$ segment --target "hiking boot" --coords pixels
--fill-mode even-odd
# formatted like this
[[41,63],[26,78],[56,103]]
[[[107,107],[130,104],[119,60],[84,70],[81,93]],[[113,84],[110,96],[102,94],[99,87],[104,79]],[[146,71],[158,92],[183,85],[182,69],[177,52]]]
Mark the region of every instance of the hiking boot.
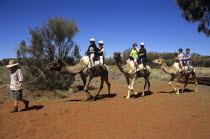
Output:
[[18,108],[14,108],[15,109],[9,112],[11,113],[18,112]]
[[28,109],[29,103],[29,101],[25,101],[27,102],[24,102],[25,106],[25,109]]

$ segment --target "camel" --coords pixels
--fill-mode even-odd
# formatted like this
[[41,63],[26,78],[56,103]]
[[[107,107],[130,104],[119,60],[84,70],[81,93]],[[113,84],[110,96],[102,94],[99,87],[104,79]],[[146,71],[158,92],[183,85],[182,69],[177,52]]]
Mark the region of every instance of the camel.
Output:
[[[192,66],[193,70],[191,74],[190,72],[189,74],[187,66],[184,67],[185,71],[180,72],[179,69],[179,63],[177,62],[175,62],[172,66],[168,67],[164,60],[165,59],[157,59],[153,60],[153,63],[158,64],[162,70],[166,73],[171,75],[171,78],[169,84],[174,90],[177,93],[175,94],[180,94],[179,91],[179,84],[180,78],[184,77],[185,78],[185,82],[184,89],[182,91],[183,93],[187,85],[188,80],[190,75],[194,78],[195,84],[195,92],[197,92],[197,82],[195,70]],[[177,81],[177,88],[175,88],[172,84],[172,83],[176,77]]]
[[[101,65],[96,62],[96,66],[95,64],[94,68],[89,68],[89,60],[88,56],[84,56],[80,61],[79,63],[73,66],[70,66],[65,63],[59,59],[48,64],[48,68],[52,70],[59,71],[59,72],[73,75],[80,74],[80,76],[83,82],[84,86],[84,91],[86,92],[85,99],[82,101],[86,101],[90,99],[90,98],[94,98],[95,99],[99,94],[103,88],[103,85],[104,81],[105,81],[108,87],[108,94],[110,97],[110,87],[111,85],[108,80],[108,66],[104,65]],[[101,77],[101,81],[100,88],[97,94],[93,97],[88,90],[88,87],[91,81],[94,77]],[[87,95],[88,93],[89,97],[87,97]]]
[[[148,83],[148,92],[150,88],[149,74],[150,76],[151,71],[151,67],[147,65],[147,69],[143,69],[143,64],[140,64],[139,67],[141,70],[136,72],[129,72],[133,70],[135,66],[133,61],[127,61],[127,65],[123,65],[122,62],[121,53],[119,52],[115,52],[113,58],[114,56],[114,58],[116,62],[116,64],[121,72],[125,74],[124,75],[126,79],[128,87],[128,94],[125,98],[129,99],[130,97],[130,92],[133,92],[136,96],[137,94],[133,89],[136,79],[142,77],[145,79],[144,89],[142,93],[143,98],[145,94],[145,90],[146,88]],[[131,79],[131,83],[130,81]]]

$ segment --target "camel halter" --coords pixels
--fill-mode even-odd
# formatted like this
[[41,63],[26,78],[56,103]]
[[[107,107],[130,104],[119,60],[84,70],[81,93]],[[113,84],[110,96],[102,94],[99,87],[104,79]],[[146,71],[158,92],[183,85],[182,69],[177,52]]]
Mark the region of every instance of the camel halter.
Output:
[[38,77],[31,81],[24,84],[30,84],[34,82],[40,78],[48,68],[48,65],[44,70],[43,72],[42,70],[42,72]]

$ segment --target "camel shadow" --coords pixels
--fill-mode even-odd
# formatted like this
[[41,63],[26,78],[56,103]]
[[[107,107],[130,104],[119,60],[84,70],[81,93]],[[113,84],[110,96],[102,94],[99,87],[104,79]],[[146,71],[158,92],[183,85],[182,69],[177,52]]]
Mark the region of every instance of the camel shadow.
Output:
[[[210,86],[210,77],[197,77],[197,80],[198,84],[203,85],[205,85]],[[191,78],[188,80],[188,84],[195,84],[194,80]],[[179,80],[181,81],[179,82],[184,84],[185,83],[184,80]]]
[[[131,97],[136,98],[143,97],[142,94],[142,92],[138,92],[137,95],[132,94]],[[154,94],[153,92],[149,91],[145,91],[144,96],[144,97],[147,96]]]
[[155,93],[169,93],[170,94],[175,93],[175,91],[165,92],[167,91],[160,91]]
[[205,85],[210,86],[210,77],[197,77],[198,84],[203,85]]
[[[112,94],[108,95],[109,94],[104,94],[102,95],[98,95],[95,99],[91,98],[86,101],[95,101],[100,100],[106,98],[112,98],[116,96],[116,94]],[[72,100],[67,100],[62,102],[83,102],[83,100],[78,99],[74,99]]]
[[26,111],[35,110],[39,110],[43,108],[45,106],[39,105],[33,105],[30,107],[27,108],[29,109],[23,109],[20,111]]
[[[184,92],[182,92],[183,90],[184,89],[179,89],[180,93],[186,93],[194,92],[194,90],[189,89],[185,88]],[[177,92],[173,91],[168,92],[162,91],[157,92],[155,93],[164,93],[175,94]]]
[[109,94],[111,95],[105,94],[101,94],[103,95],[99,95],[94,99],[95,101],[100,100],[106,98],[113,98],[117,96],[117,94]]

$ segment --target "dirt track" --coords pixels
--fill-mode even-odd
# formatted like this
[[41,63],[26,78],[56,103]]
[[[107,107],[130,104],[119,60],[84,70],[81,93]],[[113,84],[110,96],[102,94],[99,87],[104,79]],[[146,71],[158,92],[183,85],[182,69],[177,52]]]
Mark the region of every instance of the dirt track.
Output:
[[[112,97],[108,98],[106,94],[107,90],[107,86],[102,90],[100,98],[96,101],[88,102],[81,102],[80,100],[84,98],[84,93],[80,92],[69,98],[44,101],[31,101],[30,106],[31,111],[26,111],[15,113],[8,113],[12,108],[12,100],[0,100],[0,133],[1,139],[10,138],[74,138],[137,138],[168,138],[184,138],[195,139],[199,138],[204,139],[210,138],[210,102],[209,83],[200,83],[198,94],[192,91],[194,87],[191,83],[189,86],[187,92],[177,95],[170,93],[173,90],[168,86],[167,82],[159,82],[152,85],[151,92],[147,92],[147,96],[143,97],[138,96],[129,100],[122,98],[128,93],[125,85],[116,84],[112,79],[111,81],[112,87],[111,89]],[[141,92],[143,84],[135,85],[137,91]],[[91,90],[91,93],[96,93],[98,90]],[[21,103],[20,108],[24,107]]]

